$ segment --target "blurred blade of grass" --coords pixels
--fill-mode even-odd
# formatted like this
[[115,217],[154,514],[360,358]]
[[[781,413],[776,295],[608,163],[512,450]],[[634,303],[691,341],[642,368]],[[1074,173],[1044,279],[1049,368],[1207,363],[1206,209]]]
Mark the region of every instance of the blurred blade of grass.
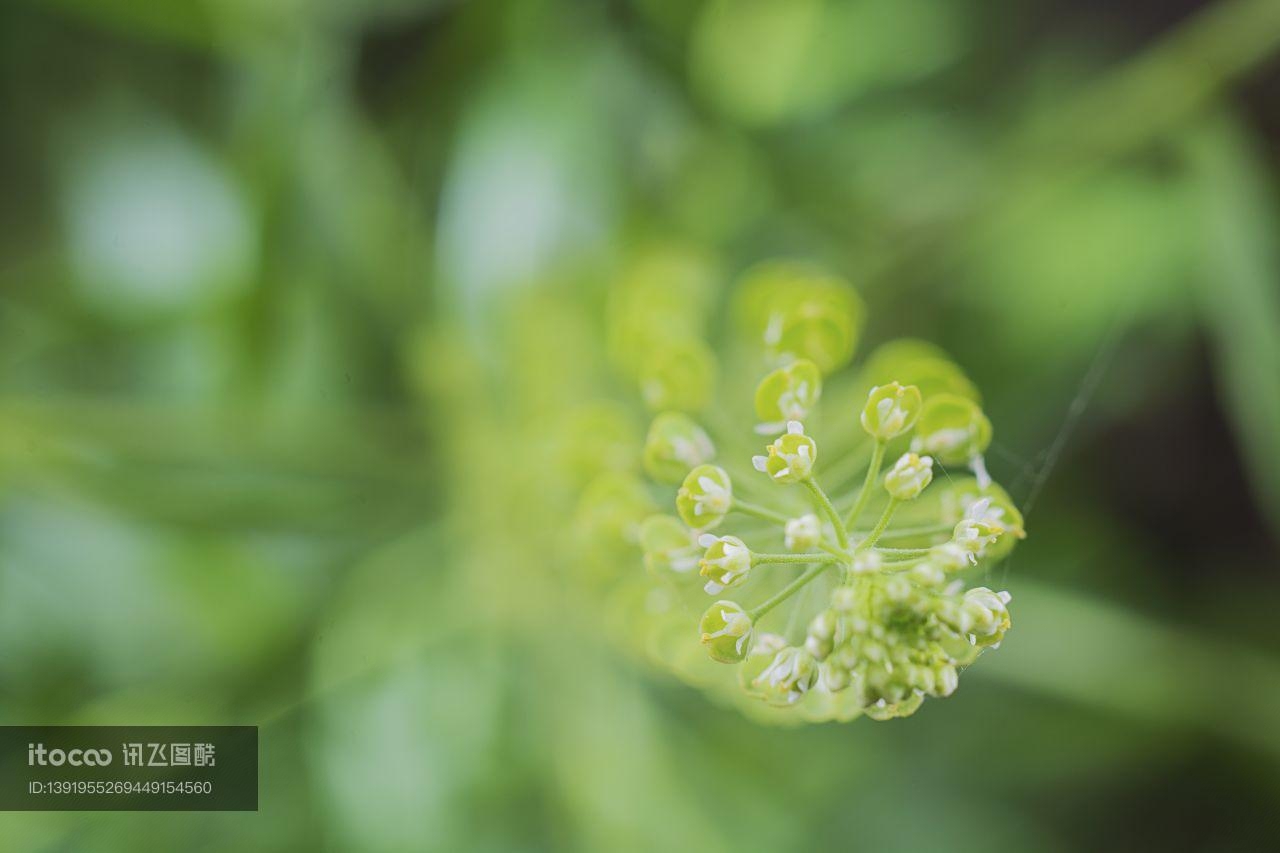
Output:
[[[935,256],[940,267],[961,255],[1001,246],[1011,226],[1060,198],[1063,192],[1123,157],[1179,132],[1231,84],[1280,49],[1280,4],[1270,0],[1237,0],[1209,6],[1144,52],[1082,88],[1074,96],[1052,102],[1013,130],[1008,142],[992,153],[992,161],[1003,164],[985,197],[979,197],[975,210],[962,218],[950,249]],[[912,253],[919,247],[906,247],[909,251],[895,253],[884,274],[895,275],[902,264],[912,263]],[[1128,294],[1116,293],[1118,310],[1125,311]]]
[[436,501],[423,467],[407,464],[420,457],[421,442],[413,418],[395,411],[292,412],[288,418],[222,407],[182,407],[171,404],[65,396],[46,399],[0,397],[0,460],[14,482],[60,493],[96,495],[147,517],[200,526],[261,528],[279,524],[302,529],[382,535],[389,519],[409,523]]
[[[851,254],[848,265],[866,281],[892,282],[896,289],[925,286],[932,279],[918,274],[931,268],[949,268],[960,258],[1007,240],[1009,226],[1058,198],[1063,192],[1113,162],[1178,130],[1238,79],[1273,55],[1280,45],[1280,4],[1270,0],[1238,0],[1210,5],[1141,53],[1066,97],[1054,99],[1010,127],[1004,144],[993,147],[979,173],[987,191],[976,195],[968,208],[958,210],[948,228],[910,229],[883,236],[872,248],[859,239],[862,224],[846,215],[846,208],[798,177],[782,146],[760,133],[750,138],[772,173],[771,190],[830,238],[832,252]],[[692,101],[689,105],[713,122],[700,105]]]
[[1209,732],[1280,762],[1280,730],[1275,725],[1275,711],[1280,705],[1280,663],[1250,649],[1180,628],[1169,627],[1116,605],[1086,598],[1061,589],[1023,580],[1013,601],[1017,641],[1004,644],[997,659],[974,669],[972,674],[1091,707],[1169,726],[1187,726]]
[[1224,117],[1218,117],[1190,135],[1185,149],[1198,178],[1202,198],[1205,267],[1198,279],[1203,313],[1214,350],[1220,395],[1233,420],[1250,480],[1275,531],[1280,535],[1280,258],[1275,243],[1280,223],[1268,168],[1251,148],[1243,130]]

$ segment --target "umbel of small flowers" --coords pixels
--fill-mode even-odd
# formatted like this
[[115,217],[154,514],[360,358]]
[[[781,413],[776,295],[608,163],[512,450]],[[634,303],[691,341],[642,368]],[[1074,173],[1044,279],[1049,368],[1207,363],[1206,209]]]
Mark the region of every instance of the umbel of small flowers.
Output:
[[[980,458],[991,438],[990,424],[971,400],[942,392],[925,399],[917,386],[892,382],[872,388],[858,418],[872,446],[859,489],[833,500],[818,482],[819,444],[803,426],[822,392],[821,372],[814,363],[799,358],[765,376],[756,390],[757,432],[777,435],[751,463],[774,486],[802,489],[813,511],[796,516],[739,498],[728,471],[710,463],[714,450],[705,433],[687,416],[659,415],[650,433],[644,461],[653,477],[671,482],[684,470],[675,505],[683,526],[669,515],[650,518],[640,532],[649,564],[687,573],[698,568],[707,594],[718,597],[701,618],[697,635],[714,661],[741,666],[739,681],[747,693],[780,706],[799,704],[809,693],[841,694],[873,719],[886,719],[913,713],[926,697],[946,697],[957,688],[959,673],[985,649],[997,647],[1010,627],[1009,594],[979,586],[967,589],[960,574],[978,565],[1007,538],[1024,536],[1017,510],[993,487]],[[934,501],[924,524],[916,511],[906,524],[894,524],[902,508],[914,504],[931,487],[938,465],[969,465],[977,478],[978,494],[967,500],[957,522],[954,502]],[[762,524],[780,529],[784,552],[755,551],[743,537],[717,533],[730,517],[740,517],[757,532]],[[815,609],[810,594],[807,629],[764,627],[772,611],[817,587],[823,591]],[[755,604],[721,596],[744,587],[768,590]],[[884,471],[889,449],[902,451]],[[862,519],[873,506],[879,511],[866,525]]]

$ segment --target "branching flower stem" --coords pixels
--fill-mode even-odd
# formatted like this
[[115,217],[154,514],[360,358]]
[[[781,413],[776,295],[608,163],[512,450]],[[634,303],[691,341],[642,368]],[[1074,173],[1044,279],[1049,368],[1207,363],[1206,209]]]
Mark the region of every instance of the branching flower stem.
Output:
[[826,494],[813,477],[808,477],[803,482],[813,495],[816,501],[833,526],[838,543],[841,550],[847,551],[850,545],[846,528],[835,508]]
[[789,519],[785,515],[750,502],[734,497],[731,509],[776,524],[785,526]]
[[[955,525],[950,523],[942,523],[931,525],[898,528],[884,533],[881,538],[905,538],[919,536],[933,535],[952,532]],[[856,537],[865,537],[870,531],[856,531],[850,530],[850,535]]]
[[760,618],[806,585],[827,569],[832,563],[825,563],[812,566],[770,598],[748,612],[748,615],[753,622],[757,622]]
[[896,499],[891,498],[875,528],[869,533],[867,537],[859,542],[855,549],[855,553],[860,553],[872,548],[888,526],[900,502]]
[[872,491],[872,487],[876,480],[882,467],[887,445],[884,440],[877,440],[873,452],[864,481],[847,519],[846,528],[852,530],[870,498]]
[[753,553],[752,558],[752,565],[767,564],[808,563],[817,563],[830,564],[844,561],[848,559],[839,555],[811,553],[788,554],[774,553]]

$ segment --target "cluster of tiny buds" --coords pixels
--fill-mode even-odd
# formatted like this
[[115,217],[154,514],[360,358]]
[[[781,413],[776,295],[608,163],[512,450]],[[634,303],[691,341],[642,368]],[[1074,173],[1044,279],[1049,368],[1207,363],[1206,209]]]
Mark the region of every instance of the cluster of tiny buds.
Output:
[[[718,598],[701,617],[699,638],[713,660],[740,665],[740,681],[746,692],[777,705],[793,705],[813,691],[845,695],[867,715],[881,720],[914,712],[926,696],[947,697],[957,688],[958,674],[984,650],[998,645],[1009,627],[1008,594],[981,587],[968,589],[956,574],[976,566],[1006,538],[1022,538],[1021,518],[997,486],[991,484],[981,460],[990,438],[990,425],[973,401],[943,392],[926,398],[917,386],[893,382],[871,388],[859,418],[871,445],[864,480],[842,513],[817,481],[818,444],[802,425],[822,393],[821,373],[816,365],[800,358],[772,372],[759,384],[756,395],[757,432],[777,435],[751,463],[774,484],[802,486],[814,511],[794,516],[746,501],[735,494],[730,473],[711,463],[716,449],[704,431],[685,415],[659,415],[645,447],[645,466],[656,479],[680,483],[675,502],[680,522],[669,516],[652,517],[642,526],[641,539],[649,568],[686,576],[696,566],[708,596],[747,586],[769,592],[754,606]],[[894,526],[900,508],[914,505],[931,486],[936,465],[968,465],[976,476],[977,490],[964,496],[957,519],[954,493],[915,512],[907,526]],[[802,635],[791,638],[761,628],[768,614],[821,577],[826,594]],[[734,512],[781,527],[783,551],[756,551],[740,537],[713,533]],[[878,506],[879,518],[865,528],[858,525],[864,512]],[[881,476],[890,446],[903,450]]]

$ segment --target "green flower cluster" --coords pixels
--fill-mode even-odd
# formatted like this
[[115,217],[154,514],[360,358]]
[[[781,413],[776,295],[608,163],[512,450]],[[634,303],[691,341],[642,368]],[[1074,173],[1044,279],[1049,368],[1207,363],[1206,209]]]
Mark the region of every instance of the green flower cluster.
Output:
[[[621,582],[613,618],[641,627],[645,650],[694,682],[806,720],[897,717],[911,714],[928,697],[947,697],[957,688],[959,672],[1001,641],[1010,624],[1009,595],[966,582],[1009,552],[1024,534],[1021,516],[1006,493],[989,477],[983,456],[993,434],[973,384],[945,353],[924,342],[905,340],[882,345],[855,371],[848,371],[863,321],[863,303],[845,281],[803,265],[775,262],[750,270],[739,283],[731,313],[737,325],[719,362],[690,317],[709,318],[711,298],[685,299],[681,323],[664,327],[662,312],[640,306],[675,306],[683,297],[673,292],[628,297],[629,310],[616,314],[610,339],[625,344],[613,357],[632,377],[653,418],[639,457],[652,485],[615,472],[588,488],[581,510],[588,530],[635,542],[643,552],[646,583]],[[677,487],[665,497],[676,513],[639,517],[656,492]],[[686,641],[700,647],[706,670],[686,653]],[[756,364],[754,379],[742,366]]]

